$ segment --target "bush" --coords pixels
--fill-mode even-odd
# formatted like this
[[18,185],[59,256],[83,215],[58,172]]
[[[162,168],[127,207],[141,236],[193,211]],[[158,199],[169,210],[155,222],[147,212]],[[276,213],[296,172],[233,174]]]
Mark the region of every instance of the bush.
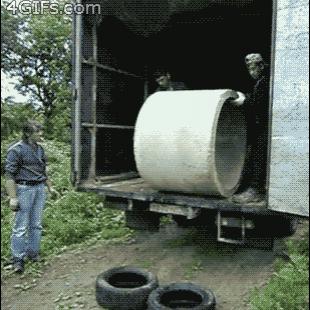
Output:
[[290,261],[285,263],[283,261],[278,263],[277,269],[267,286],[261,290],[257,289],[253,292],[251,299],[251,309],[256,310],[300,310],[309,309],[309,241],[308,237],[309,235],[309,230],[300,240],[288,241],[287,245]]
[[1,100],[1,139],[8,139],[12,135],[20,132],[24,123],[28,119],[35,119],[42,122],[43,118],[42,115],[35,110],[30,104],[22,103],[12,103],[8,100],[4,99],[5,100]]
[[14,103],[9,101],[8,99],[1,100],[1,139],[6,140],[15,135],[20,134],[23,125],[27,120],[32,119],[36,120],[43,124],[45,128],[45,136],[51,140],[55,140],[67,143],[70,143],[71,139],[71,119],[70,121],[71,112],[70,103],[66,101],[64,102],[58,102],[53,111],[53,114],[49,117],[44,117],[42,111],[35,109],[30,103]]

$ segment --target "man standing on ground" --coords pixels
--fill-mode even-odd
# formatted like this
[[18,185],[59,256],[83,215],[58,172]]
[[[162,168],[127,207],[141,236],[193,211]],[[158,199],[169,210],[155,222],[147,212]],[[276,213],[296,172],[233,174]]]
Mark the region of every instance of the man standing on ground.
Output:
[[155,76],[156,81],[159,86],[156,91],[156,92],[161,91],[176,91],[187,90],[187,89],[186,85],[182,82],[176,82],[172,81],[170,73],[165,71],[157,71],[154,76]]
[[243,193],[233,196],[233,201],[239,203],[248,203],[261,201],[265,198],[266,192],[266,186],[268,143],[268,130],[269,108],[269,100],[270,78],[267,65],[260,54],[248,54],[245,59],[246,65],[250,75],[256,82],[253,90],[250,96],[247,98],[243,95],[239,93],[239,98],[232,102],[236,105],[243,105],[245,109],[247,125],[249,156],[245,169],[245,178],[244,183],[248,186]]
[[22,140],[10,147],[7,154],[5,166],[6,176],[6,187],[9,198],[9,203],[12,210],[16,212],[13,230],[11,238],[11,247],[14,271],[21,274],[24,270],[25,258],[33,261],[37,261],[39,257],[39,253],[42,229],[42,216],[46,198],[45,185],[47,185],[49,191],[53,196],[58,194],[52,187],[46,173],[46,158],[44,150],[38,143],[42,141],[42,126],[38,123],[34,121],[28,121],[23,128],[23,135]]

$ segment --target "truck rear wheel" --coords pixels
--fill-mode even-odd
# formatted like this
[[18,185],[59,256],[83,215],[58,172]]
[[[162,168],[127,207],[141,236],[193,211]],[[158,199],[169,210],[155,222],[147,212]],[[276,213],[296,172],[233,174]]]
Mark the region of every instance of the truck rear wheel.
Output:
[[266,236],[271,237],[275,237],[282,238],[291,236],[295,234],[297,230],[298,226],[298,220],[297,218],[293,218],[280,216],[274,216],[272,217],[263,217],[259,219],[256,223],[257,227],[256,232],[257,230],[258,234],[264,237]]
[[96,282],[96,299],[98,304],[102,307],[112,310],[145,310],[148,298],[151,292],[158,287],[158,281],[156,276],[147,271],[132,267],[122,267],[120,268],[114,268],[102,273],[103,274],[98,275]]
[[148,310],[157,310],[180,309],[185,309],[202,310],[215,309],[216,301],[215,297],[212,291],[208,290],[206,291],[195,285],[190,283],[186,283],[180,284],[174,283],[167,286],[154,290],[149,297],[148,302]]
[[298,226],[298,219],[294,218],[279,218],[276,223],[276,227],[275,225],[276,231],[276,236],[279,237],[288,237],[293,235],[296,233]]

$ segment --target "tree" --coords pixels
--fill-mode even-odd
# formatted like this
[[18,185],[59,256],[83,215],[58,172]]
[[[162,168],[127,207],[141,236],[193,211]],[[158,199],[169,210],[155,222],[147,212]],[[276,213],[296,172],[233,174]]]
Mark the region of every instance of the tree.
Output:
[[2,19],[1,24],[2,31],[1,38],[2,48],[1,52],[2,60],[2,70],[11,77],[18,77],[18,83],[15,87],[21,94],[30,95],[31,104],[44,114],[45,120],[48,124],[47,129],[49,129],[55,115],[57,106],[61,106],[62,113],[69,113],[69,108],[71,97],[70,83],[71,77],[71,55],[70,51],[71,45],[71,17],[66,15],[51,15],[47,13],[42,15],[30,15],[24,16],[18,13],[14,15],[6,9],[7,2],[1,5],[1,15]]
[[42,116],[29,104],[14,103],[9,96],[8,98],[1,100],[1,140],[8,138],[12,134],[18,133],[22,130],[22,126],[26,120],[31,119],[35,119],[42,122]]
[[17,40],[17,38],[22,30],[23,21],[21,17],[16,15],[12,15],[9,11],[6,10],[6,1],[1,6],[1,68],[5,71],[9,70],[9,64],[12,57],[14,57],[14,53],[12,53]]

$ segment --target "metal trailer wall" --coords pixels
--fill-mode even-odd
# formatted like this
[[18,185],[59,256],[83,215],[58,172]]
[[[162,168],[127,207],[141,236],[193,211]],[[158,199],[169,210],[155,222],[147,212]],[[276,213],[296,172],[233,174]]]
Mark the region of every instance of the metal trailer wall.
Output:
[[269,208],[273,210],[306,216],[309,216],[309,92],[309,0],[278,0],[277,4],[274,55],[274,66],[273,89],[271,155],[269,193]]

